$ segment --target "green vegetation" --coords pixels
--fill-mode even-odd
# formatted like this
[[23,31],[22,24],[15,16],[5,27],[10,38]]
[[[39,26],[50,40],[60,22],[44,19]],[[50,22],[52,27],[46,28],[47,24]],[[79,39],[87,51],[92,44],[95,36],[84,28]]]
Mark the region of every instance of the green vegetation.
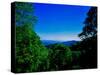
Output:
[[[18,3],[16,5],[16,24],[20,24],[21,25],[16,25],[16,72],[27,72],[40,71],[40,67],[43,69],[41,70],[46,70],[47,68],[46,63],[47,63],[46,59],[48,59],[48,51],[42,44],[39,37],[37,35],[33,30],[32,28],[35,27],[31,25],[35,25],[32,23],[36,21],[36,20],[31,21],[30,22],[31,18],[27,16],[31,15],[32,17],[31,13],[33,12],[33,8],[31,9],[27,9],[32,7],[32,4]],[[41,66],[39,65],[44,65],[45,63],[45,66]],[[34,19],[34,16],[33,17]],[[21,18],[18,18],[19,17]],[[26,19],[23,19],[24,18]]]
[[81,58],[82,56],[81,64],[83,68],[92,68],[97,67],[97,7],[93,7],[91,8],[90,8],[89,12],[87,14],[87,18],[86,18],[84,23],[85,27],[84,25],[83,30],[79,35],[79,36],[82,40],[79,46],[81,47],[80,50],[82,51],[82,55]]
[[[27,3],[16,3],[16,7],[15,5],[16,11],[16,72],[26,72],[43,71],[61,70],[73,69],[88,68],[95,68],[97,64],[96,59],[97,51],[97,33],[96,35],[97,29],[97,22],[95,22],[96,20],[96,8],[91,8],[87,14],[88,16],[85,21],[85,28],[84,26],[83,31],[80,35],[79,33],[79,37],[81,37],[82,41],[70,47],[62,44],[57,44],[49,45],[49,47],[45,47],[40,40],[39,36],[37,35],[33,29],[35,24],[37,21],[37,20],[36,16],[33,15],[34,11],[34,9],[31,3],[25,4]],[[91,23],[92,21],[92,25]]]
[[[50,70],[61,70],[71,68],[72,57],[72,53],[69,47],[66,46],[62,44],[52,44],[54,45],[50,45],[49,55],[50,63]],[[65,67],[66,67],[66,68],[65,69]]]

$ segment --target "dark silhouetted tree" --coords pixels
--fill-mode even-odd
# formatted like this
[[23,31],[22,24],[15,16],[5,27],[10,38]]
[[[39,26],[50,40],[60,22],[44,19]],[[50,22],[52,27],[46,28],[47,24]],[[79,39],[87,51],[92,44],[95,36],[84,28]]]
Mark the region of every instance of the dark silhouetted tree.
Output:
[[85,27],[84,25],[83,30],[79,35],[79,36],[82,40],[79,46],[80,46],[80,48],[82,52],[81,64],[83,68],[96,68],[97,66],[97,7],[91,7],[87,14],[87,18],[86,18],[84,23]]
[[85,27],[84,25],[83,30],[79,35],[79,37],[82,39],[84,39],[97,36],[97,8],[95,7],[91,7],[88,13],[87,12],[87,17],[84,22]]

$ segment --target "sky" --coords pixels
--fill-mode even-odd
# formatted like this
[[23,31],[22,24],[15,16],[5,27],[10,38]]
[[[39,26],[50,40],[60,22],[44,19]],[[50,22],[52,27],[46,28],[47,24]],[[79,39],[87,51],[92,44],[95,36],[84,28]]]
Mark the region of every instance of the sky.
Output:
[[34,4],[35,12],[34,10],[34,15],[37,16],[38,20],[38,21],[35,26],[35,31],[42,41],[43,40],[54,40],[63,41],[76,40],[80,40],[78,36],[78,34],[82,32],[82,29],[84,25],[83,24],[84,21],[86,17],[86,13],[89,11],[90,7],[88,6],[78,6],[66,5],[50,4],[36,3]]

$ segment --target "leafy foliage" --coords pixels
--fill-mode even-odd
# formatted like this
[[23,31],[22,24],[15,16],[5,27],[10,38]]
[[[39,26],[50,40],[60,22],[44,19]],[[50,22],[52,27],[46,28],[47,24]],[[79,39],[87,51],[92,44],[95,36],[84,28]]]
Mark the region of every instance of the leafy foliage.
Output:
[[72,57],[72,53],[69,47],[66,46],[62,44],[52,44],[54,45],[49,45],[50,47],[49,46],[50,50],[49,52],[50,56],[49,54],[50,59],[49,57],[50,61],[50,70],[61,70],[71,68],[70,65],[71,65]]
[[21,73],[22,72],[25,72],[23,70],[25,70],[26,72],[26,70],[30,72],[33,71],[37,71],[37,69],[39,65],[39,64],[43,63],[45,59],[46,59],[48,55],[48,51],[47,50],[42,44],[39,39],[39,38],[36,34],[36,33],[29,29],[24,25],[25,26],[20,26],[22,27],[18,26],[16,29],[16,59],[18,62],[17,61],[17,66],[20,66],[16,69],[20,69],[18,68],[22,69]]
[[[40,65],[46,63],[46,60],[48,56],[48,51],[42,44],[39,37],[37,35],[33,30],[32,28],[34,27],[31,25],[35,25],[32,23],[36,21],[34,21],[32,22],[30,17],[27,16],[29,15],[33,15],[31,14],[33,11],[32,4],[20,3],[16,3],[16,72],[27,72],[40,71],[39,69]],[[46,65],[41,67],[43,71],[44,70],[46,69],[46,68]],[[35,17],[33,16],[32,16],[33,18]],[[23,12],[24,14],[21,13]],[[26,19],[23,19],[24,18]]]
[[86,18],[84,23],[85,25],[83,28],[82,34],[81,32],[79,35],[79,36],[82,40],[80,44],[79,45],[82,52],[82,57],[81,55],[82,61],[81,59],[81,64],[83,68],[96,68],[97,66],[97,8],[95,7],[91,7],[88,13],[87,14],[87,18]]
[[84,25],[83,30],[79,35],[79,37],[82,39],[91,38],[89,37],[97,36],[97,8],[95,7],[91,7],[88,13],[87,12],[87,17],[84,22],[85,26]]
[[19,26],[26,24],[24,25],[29,24],[31,26],[32,26],[36,23],[37,19],[37,17],[33,15],[34,13],[34,8],[32,3],[18,2],[16,2],[15,6],[15,10],[16,20],[15,18],[16,22],[16,25]]

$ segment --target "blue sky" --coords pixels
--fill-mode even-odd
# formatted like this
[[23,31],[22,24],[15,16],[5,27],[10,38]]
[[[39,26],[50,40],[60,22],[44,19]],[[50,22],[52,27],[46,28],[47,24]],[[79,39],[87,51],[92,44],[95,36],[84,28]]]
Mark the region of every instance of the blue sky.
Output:
[[83,24],[84,21],[86,17],[86,14],[90,8],[89,6],[79,6],[65,5],[45,4],[35,3],[34,5],[35,11],[34,15],[37,16],[38,20],[37,24],[35,26],[35,32],[39,35],[41,40],[57,40],[61,41],[76,40],[80,40],[78,36],[77,35],[81,32],[84,25]]

